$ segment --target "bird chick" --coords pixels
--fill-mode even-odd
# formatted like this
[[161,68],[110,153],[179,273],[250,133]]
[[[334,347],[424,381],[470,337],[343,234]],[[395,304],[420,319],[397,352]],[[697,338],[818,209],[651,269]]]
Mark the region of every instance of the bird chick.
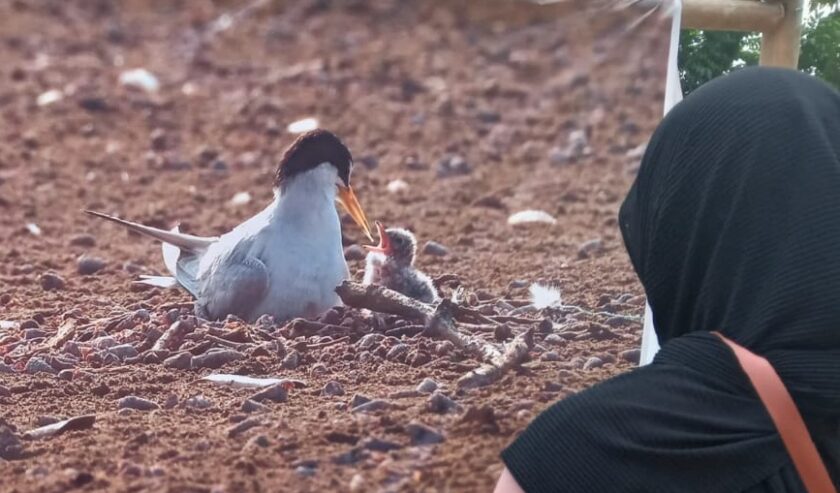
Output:
[[377,284],[423,302],[430,303],[439,301],[439,296],[430,278],[413,266],[415,258],[417,245],[414,235],[407,230],[400,228],[384,228],[381,223],[375,222],[379,235],[379,244],[375,246],[371,245],[364,246],[369,250],[366,260],[366,265],[363,285]]

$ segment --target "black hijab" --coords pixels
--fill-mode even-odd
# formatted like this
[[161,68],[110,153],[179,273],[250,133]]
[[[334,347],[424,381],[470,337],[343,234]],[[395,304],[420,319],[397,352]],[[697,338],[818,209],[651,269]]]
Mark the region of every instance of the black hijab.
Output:
[[651,364],[602,383],[558,403],[537,418],[502,455],[508,467],[526,491],[677,491],[682,492],[805,491],[770,419],[730,352],[708,331],[717,330],[771,361],[791,392],[833,474],[837,470],[840,408],[840,94],[818,79],[789,69],[744,68],[703,85],[671,110],[651,138],[638,175],[620,211],[620,223],[627,250],[650,302],[661,349]]

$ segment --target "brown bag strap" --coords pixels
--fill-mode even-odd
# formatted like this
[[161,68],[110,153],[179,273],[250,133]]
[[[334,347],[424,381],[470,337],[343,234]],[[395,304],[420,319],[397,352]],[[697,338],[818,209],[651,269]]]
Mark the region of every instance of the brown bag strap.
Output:
[[824,464],[794,402],[783,383],[769,362],[764,358],[755,354],[715,331],[713,333],[732,349],[740,365],[748,377],[772,419],[799,475],[809,493],[837,493]]

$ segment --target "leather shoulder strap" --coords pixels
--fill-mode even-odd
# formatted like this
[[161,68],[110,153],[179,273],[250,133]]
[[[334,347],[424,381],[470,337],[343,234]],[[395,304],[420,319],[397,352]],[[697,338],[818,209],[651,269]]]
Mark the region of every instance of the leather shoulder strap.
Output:
[[740,365],[749,378],[775,425],[799,475],[809,493],[837,493],[824,464],[801,416],[793,400],[782,381],[769,362],[764,358],[755,354],[716,331],[712,333],[719,337],[734,353]]

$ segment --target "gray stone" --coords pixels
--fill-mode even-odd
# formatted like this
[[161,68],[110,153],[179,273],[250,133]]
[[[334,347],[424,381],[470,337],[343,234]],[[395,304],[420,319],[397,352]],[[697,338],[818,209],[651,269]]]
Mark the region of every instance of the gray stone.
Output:
[[33,374],[42,373],[57,374],[57,371],[50,365],[45,361],[39,357],[30,358],[25,367],[25,373],[35,375]]
[[437,382],[430,378],[424,378],[418,385],[416,389],[418,392],[430,394],[437,390],[439,386]]
[[427,241],[423,247],[422,252],[423,254],[442,257],[449,254],[449,249],[441,244],[434,241]]
[[118,400],[118,409],[130,409],[142,411],[149,411],[159,409],[160,407],[157,403],[135,396],[127,396]]
[[409,435],[412,445],[426,445],[442,443],[446,438],[439,432],[428,426],[418,422],[413,422],[405,427],[405,431]]
[[253,395],[250,399],[257,402],[269,401],[276,402],[286,402],[288,399],[288,392],[283,384],[275,384]]
[[586,360],[583,365],[583,369],[586,370],[598,368],[603,366],[604,362],[601,358],[593,356]]
[[342,386],[339,382],[335,381],[329,381],[325,386],[322,392],[324,396],[341,396],[345,394],[345,392]]
[[107,266],[107,262],[100,258],[84,256],[77,260],[77,272],[81,275],[92,275],[103,269]]

